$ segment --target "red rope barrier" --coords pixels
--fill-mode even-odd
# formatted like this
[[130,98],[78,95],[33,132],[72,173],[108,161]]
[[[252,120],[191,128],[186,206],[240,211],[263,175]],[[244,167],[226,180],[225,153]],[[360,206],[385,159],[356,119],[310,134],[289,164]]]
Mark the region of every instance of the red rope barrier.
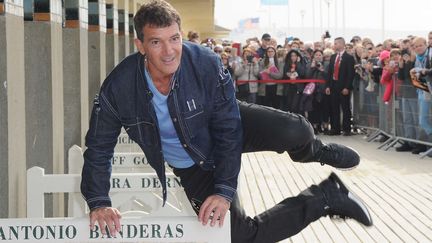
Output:
[[238,80],[236,81],[237,85],[238,85],[244,84],[249,82],[268,83],[312,83],[310,82],[319,83],[323,83],[327,82],[325,80],[315,79],[298,79],[296,80]]

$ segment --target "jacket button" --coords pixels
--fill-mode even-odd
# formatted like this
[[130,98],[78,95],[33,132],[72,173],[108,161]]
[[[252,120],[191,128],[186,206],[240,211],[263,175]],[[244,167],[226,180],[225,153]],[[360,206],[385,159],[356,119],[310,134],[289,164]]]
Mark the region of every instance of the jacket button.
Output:
[[172,120],[174,121],[172,122],[177,122],[177,118],[174,117]]
[[183,148],[184,146],[186,149],[187,145],[188,144],[183,144]]
[[200,161],[199,164],[202,165],[204,164],[204,161]]

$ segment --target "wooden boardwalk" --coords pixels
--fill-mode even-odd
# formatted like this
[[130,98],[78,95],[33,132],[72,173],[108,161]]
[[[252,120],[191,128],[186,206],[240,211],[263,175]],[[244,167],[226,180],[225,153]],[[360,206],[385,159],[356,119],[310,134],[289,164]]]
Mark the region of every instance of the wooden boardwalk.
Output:
[[336,170],[328,166],[322,166],[317,163],[309,163],[305,164],[292,162],[287,153],[281,154],[270,152],[244,154],[242,158],[242,170],[240,176],[239,192],[241,200],[248,215],[253,216],[271,207],[285,198],[296,195],[312,184],[317,184],[328,176],[332,170],[338,174],[347,186],[365,201],[373,217],[374,227],[365,227],[353,220],[330,220],[327,216],[313,223],[298,234],[281,242],[380,242],[432,242],[432,159],[427,157],[422,159],[408,152],[400,153],[393,150],[385,151],[376,149],[380,144],[373,142],[367,143],[361,135],[348,137],[332,137],[324,136],[320,138],[326,142],[338,142],[355,148],[361,154],[361,161],[359,167],[351,171],[345,172]]

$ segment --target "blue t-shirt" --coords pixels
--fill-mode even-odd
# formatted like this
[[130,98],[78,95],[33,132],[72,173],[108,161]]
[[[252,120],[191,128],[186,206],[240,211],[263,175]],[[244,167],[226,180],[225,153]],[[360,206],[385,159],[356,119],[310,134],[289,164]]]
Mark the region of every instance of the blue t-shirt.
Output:
[[161,94],[154,85],[151,77],[145,68],[145,74],[149,88],[153,94],[152,102],[154,106],[157,116],[161,139],[162,151],[165,159],[170,166],[177,168],[187,168],[193,166],[194,162],[184,149],[179,139],[173,124],[168,110],[167,101],[168,96]]

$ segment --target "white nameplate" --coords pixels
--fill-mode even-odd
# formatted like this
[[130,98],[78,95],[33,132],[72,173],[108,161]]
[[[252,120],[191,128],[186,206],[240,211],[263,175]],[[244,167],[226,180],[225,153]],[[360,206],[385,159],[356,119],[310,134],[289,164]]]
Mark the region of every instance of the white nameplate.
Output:
[[230,223],[228,214],[222,228],[216,227],[202,226],[198,221],[196,216],[157,217],[123,218],[121,221],[121,232],[117,234],[115,238],[108,234],[103,236],[97,224],[93,230],[89,230],[89,218],[32,218],[10,219],[0,219],[0,242],[39,242],[43,243],[60,242],[73,242],[75,243],[100,242],[198,242],[221,243],[230,242]]

